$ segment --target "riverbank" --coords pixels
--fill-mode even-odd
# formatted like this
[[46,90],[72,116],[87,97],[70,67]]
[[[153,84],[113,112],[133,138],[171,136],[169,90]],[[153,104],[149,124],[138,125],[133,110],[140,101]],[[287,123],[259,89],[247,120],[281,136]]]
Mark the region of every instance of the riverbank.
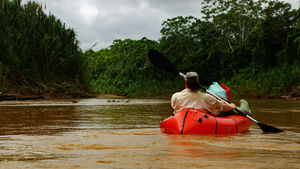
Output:
[[267,99],[278,99],[295,100],[300,100],[300,87],[298,87],[289,92],[281,92],[276,94],[272,93],[264,92],[266,93],[260,93],[260,91],[253,90],[249,89],[241,88],[231,88],[231,94],[232,98],[250,98]]
[[292,91],[289,95],[285,96],[281,96],[279,97],[283,99],[294,100],[300,100],[300,87],[298,87]]
[[[121,99],[133,98],[146,99],[150,99],[148,98],[155,99],[167,99],[171,97],[171,95],[167,96],[134,96],[136,97],[125,96],[114,94],[105,94],[87,93],[79,95],[59,94],[50,95],[48,94],[43,94],[39,95],[33,94],[10,93],[0,93],[0,101],[27,100],[43,99],[47,99],[54,98],[52,99],[59,98],[69,99],[82,98],[92,98],[92,97],[96,98],[100,98]],[[300,90],[298,90],[288,95],[276,96],[254,97],[250,95],[249,96],[251,97],[242,97],[246,99],[254,98],[258,98],[263,99],[261,98],[268,99],[281,99],[293,101],[298,100],[300,100]],[[241,96],[235,95],[231,96],[234,98],[241,98]]]
[[97,94],[83,90],[75,90],[77,91],[71,90],[64,90],[61,92],[56,92],[59,90],[54,88],[50,90],[29,90],[31,91],[25,90],[23,91],[19,89],[20,90],[4,91],[6,92],[0,91],[0,101],[9,100],[31,100],[40,99],[59,98],[84,98],[88,98],[95,97],[98,95]]
[[[31,100],[38,99],[61,98],[92,98],[90,97],[99,98],[110,98],[114,99],[125,98],[140,98],[144,99],[151,98],[159,99],[166,98],[170,98],[172,94],[183,89],[183,86],[179,85],[176,86],[175,84],[173,88],[167,88],[162,84],[160,88],[154,87],[158,85],[158,84],[148,87],[146,92],[138,92],[142,89],[135,89],[133,93],[129,92],[126,95],[122,94],[118,94],[121,92],[111,93],[103,93],[92,88],[88,88],[75,81],[61,82],[51,82],[43,83],[35,81],[34,83],[26,83],[19,85],[15,83],[8,83],[11,85],[2,85],[0,88],[0,100]],[[240,80],[236,81],[229,81],[224,83],[231,88],[231,97],[236,99],[241,98],[249,99],[252,98],[267,98],[271,99],[276,98],[290,100],[300,100],[300,86],[288,91],[282,89],[283,92],[274,93],[270,87],[268,88],[271,90],[261,90],[253,81]]]
[[83,98],[94,97],[97,95],[87,87],[83,85],[76,80],[62,81],[49,81],[51,80],[46,81],[42,81],[39,79],[35,79],[30,81],[22,80],[23,83],[18,83],[14,81],[7,81],[0,85],[0,100],[32,100],[36,99],[59,98]]

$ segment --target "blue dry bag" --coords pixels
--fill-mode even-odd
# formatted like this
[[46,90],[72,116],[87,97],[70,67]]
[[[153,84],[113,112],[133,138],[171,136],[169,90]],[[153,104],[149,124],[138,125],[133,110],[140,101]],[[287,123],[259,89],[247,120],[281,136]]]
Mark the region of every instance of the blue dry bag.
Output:
[[228,101],[228,98],[226,92],[217,82],[213,82],[208,89],[208,91],[221,97]]

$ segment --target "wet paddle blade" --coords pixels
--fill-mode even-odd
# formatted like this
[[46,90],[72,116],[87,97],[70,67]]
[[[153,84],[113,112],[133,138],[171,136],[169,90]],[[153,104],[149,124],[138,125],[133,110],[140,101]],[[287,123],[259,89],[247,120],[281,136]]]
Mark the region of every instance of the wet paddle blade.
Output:
[[245,116],[257,124],[261,129],[264,133],[275,133],[284,132],[284,131],[275,127],[268,125],[262,123],[256,120],[249,115],[246,114],[242,112],[238,109],[236,107],[235,111]]
[[275,133],[284,132],[284,131],[275,127],[264,124],[259,122],[258,124],[257,122],[258,125],[264,133]]
[[171,73],[178,74],[179,74],[179,73],[175,66],[159,52],[153,49],[150,49],[148,52],[148,57],[151,63],[156,66],[156,67]]

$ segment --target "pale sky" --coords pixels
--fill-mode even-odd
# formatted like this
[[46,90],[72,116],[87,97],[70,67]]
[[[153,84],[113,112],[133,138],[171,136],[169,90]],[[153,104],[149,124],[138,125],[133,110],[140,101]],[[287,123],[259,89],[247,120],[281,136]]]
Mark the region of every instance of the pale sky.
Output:
[[[46,15],[50,12],[62,21],[69,28],[73,28],[77,35],[80,42],[80,47],[84,51],[92,47],[96,43],[98,44],[92,48],[96,50],[109,47],[115,39],[121,39],[123,40],[127,38],[134,39],[141,39],[143,36],[153,40],[158,40],[161,36],[160,31],[162,27],[161,24],[168,19],[178,16],[189,16],[189,15],[201,18],[201,4],[202,0],[34,0],[37,2],[42,3],[44,7],[46,4]],[[299,8],[300,0],[283,0],[290,3],[291,3],[293,8]],[[22,0],[23,3],[29,0]]]

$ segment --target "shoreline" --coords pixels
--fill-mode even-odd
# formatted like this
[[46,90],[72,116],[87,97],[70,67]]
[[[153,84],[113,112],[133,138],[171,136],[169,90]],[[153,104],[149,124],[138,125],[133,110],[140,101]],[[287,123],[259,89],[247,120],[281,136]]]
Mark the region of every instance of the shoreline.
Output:
[[[79,96],[69,95],[65,94],[49,95],[42,95],[28,94],[10,93],[6,93],[4,94],[0,93],[0,102],[3,101],[8,101],[27,100],[46,99],[63,99],[61,98],[68,99],[88,98],[100,98],[119,99],[126,99],[130,98],[145,99],[170,99],[171,95],[169,96],[133,96],[135,97],[129,96],[125,96],[114,94],[93,94],[89,93]],[[299,96],[294,97],[291,95],[283,95],[281,96],[276,96],[256,97],[246,97],[246,99],[256,98],[275,99],[280,99],[294,101],[300,100]]]

